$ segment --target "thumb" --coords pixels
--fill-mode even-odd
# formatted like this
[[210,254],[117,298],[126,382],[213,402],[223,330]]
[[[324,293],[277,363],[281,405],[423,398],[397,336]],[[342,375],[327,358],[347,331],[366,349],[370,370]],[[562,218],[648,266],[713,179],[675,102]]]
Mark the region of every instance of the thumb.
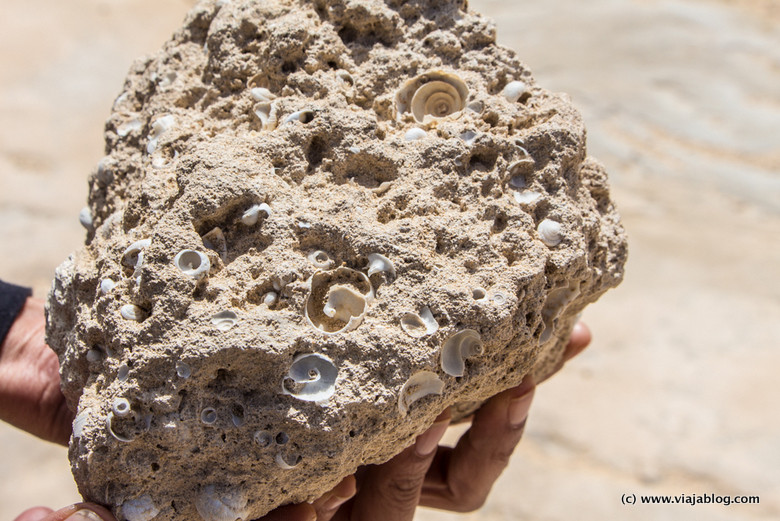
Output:
[[18,516],[14,521],[116,521],[113,515],[106,509],[98,505],[87,503],[78,503],[61,509],[56,511],[43,507],[37,507],[29,509]]

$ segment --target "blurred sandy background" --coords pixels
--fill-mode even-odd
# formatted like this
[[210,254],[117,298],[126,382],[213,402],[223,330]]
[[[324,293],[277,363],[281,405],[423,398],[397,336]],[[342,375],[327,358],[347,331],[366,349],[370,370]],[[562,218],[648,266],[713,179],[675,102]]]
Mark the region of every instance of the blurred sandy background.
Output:
[[[470,0],[471,7],[497,20],[499,41],[515,49],[547,89],[568,92],[587,120],[590,152],[608,165],[615,197],[630,235],[630,256],[625,283],[586,311],[585,318],[596,335],[591,348],[538,391],[525,439],[483,510],[466,516],[420,510],[418,521],[469,520],[595,521],[600,520],[780,520],[780,290],[780,0]],[[76,216],[86,200],[86,178],[102,155],[102,127],[132,59],[159,47],[181,21],[193,0],[4,0],[0,32],[0,278],[34,286],[36,295],[44,296],[55,268],[84,238]],[[39,441],[0,423],[0,520],[9,520],[31,505],[63,506],[77,500],[64,449]],[[622,493],[760,495],[760,506],[622,506]]]

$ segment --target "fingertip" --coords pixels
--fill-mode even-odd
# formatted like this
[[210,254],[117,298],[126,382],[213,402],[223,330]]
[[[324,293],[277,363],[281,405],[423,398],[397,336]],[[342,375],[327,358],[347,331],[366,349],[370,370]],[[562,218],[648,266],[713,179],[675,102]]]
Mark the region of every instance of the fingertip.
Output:
[[564,361],[567,361],[574,357],[584,350],[592,341],[592,334],[588,326],[583,321],[578,321],[573,328],[572,331],[569,342],[566,348],[566,352],[564,357]]

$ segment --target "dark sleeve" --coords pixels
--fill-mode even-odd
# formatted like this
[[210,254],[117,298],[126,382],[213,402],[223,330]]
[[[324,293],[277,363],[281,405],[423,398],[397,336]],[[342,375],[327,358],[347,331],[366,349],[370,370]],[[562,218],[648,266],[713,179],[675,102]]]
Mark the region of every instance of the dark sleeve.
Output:
[[23,306],[27,298],[33,294],[31,288],[26,288],[6,283],[0,280],[0,344],[1,346],[10,328]]

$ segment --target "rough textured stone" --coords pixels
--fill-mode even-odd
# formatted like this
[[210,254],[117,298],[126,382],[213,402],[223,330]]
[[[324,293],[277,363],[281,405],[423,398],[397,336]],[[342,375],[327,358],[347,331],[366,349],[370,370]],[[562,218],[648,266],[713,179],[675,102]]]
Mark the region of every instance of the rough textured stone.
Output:
[[[107,155],[91,178],[86,245],[59,268],[49,300],[48,342],[60,354],[63,390],[77,414],[70,451],[74,474],[84,497],[112,506],[120,519],[252,519],[280,504],[314,499],[360,465],[383,462],[402,450],[449,404],[462,416],[492,394],[518,383],[529,371],[540,376],[555,367],[577,313],[622,279],[626,240],[609,196],[604,168],[585,156],[585,132],[579,115],[565,97],[542,90],[511,51],[495,44],[494,27],[459,1],[281,0],[200,3],[164,50],[134,65],[106,126]],[[395,94],[417,77],[414,87],[465,96],[461,103],[435,98],[427,108],[446,114],[415,119]],[[484,344],[466,359],[462,377],[442,369],[442,348],[454,334],[472,329]],[[331,361],[337,373],[334,388],[310,401],[300,399],[316,382],[291,382],[287,373],[306,361],[304,354],[321,354],[320,384],[328,379]],[[398,407],[406,381],[431,372],[442,390]],[[373,253],[387,257],[394,267],[368,275]],[[208,268],[200,275],[187,268],[208,258]],[[428,308],[437,328],[418,322]],[[349,317],[363,308],[362,321]]]

